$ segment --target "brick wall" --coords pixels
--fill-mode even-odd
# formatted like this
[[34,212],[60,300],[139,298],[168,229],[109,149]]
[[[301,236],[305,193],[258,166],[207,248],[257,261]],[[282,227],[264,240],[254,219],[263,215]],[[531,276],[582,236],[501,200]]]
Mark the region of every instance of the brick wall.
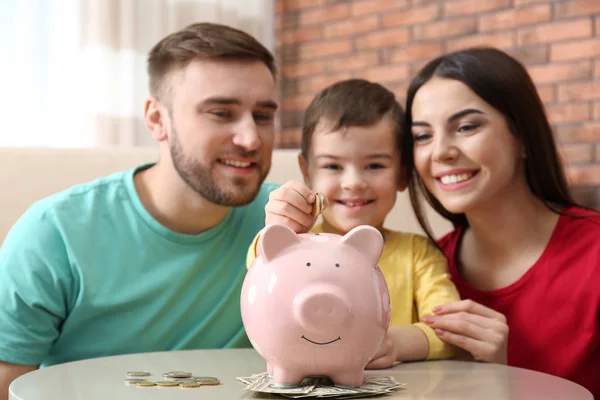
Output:
[[280,99],[282,104],[281,125],[277,138],[278,147],[299,147],[301,113],[316,92],[334,81],[351,77],[361,77],[380,82],[394,91],[403,104],[408,81],[425,62],[444,52],[481,44],[492,45],[508,51],[527,66],[543,99],[566,165],[567,173],[577,200],[600,210],[600,0],[291,0],[275,0],[276,51],[281,71]]

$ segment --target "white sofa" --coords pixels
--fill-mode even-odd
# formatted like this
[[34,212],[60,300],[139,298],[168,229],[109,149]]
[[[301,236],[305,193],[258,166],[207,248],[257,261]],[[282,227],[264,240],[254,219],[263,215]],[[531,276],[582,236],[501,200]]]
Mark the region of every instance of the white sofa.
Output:
[[[141,148],[97,148],[75,149],[27,148],[0,148],[0,245],[4,240],[7,232],[23,212],[35,201],[76,184],[85,182],[121,170],[130,168],[142,163],[156,161],[158,153],[157,149],[151,147]],[[302,179],[297,162],[298,150],[287,150],[279,149],[274,152],[271,170],[267,180],[271,182],[283,183],[291,179]],[[421,232],[408,200],[408,195],[405,191],[399,197],[396,205],[386,223],[386,227],[411,232]],[[437,236],[450,230],[451,225],[430,209],[429,216],[432,228]]]

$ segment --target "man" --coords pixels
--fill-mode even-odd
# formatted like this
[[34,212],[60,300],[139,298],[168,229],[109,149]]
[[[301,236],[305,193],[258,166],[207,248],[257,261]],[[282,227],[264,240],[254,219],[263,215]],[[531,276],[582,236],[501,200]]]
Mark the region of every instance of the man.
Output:
[[144,107],[145,123],[160,147],[160,161],[74,187],[36,203],[13,226],[0,250],[0,399],[6,399],[10,381],[36,368],[79,359],[148,351],[249,346],[240,317],[239,294],[244,276],[246,251],[255,234],[264,226],[264,208],[273,185],[262,184],[270,168],[274,132],[275,96],[275,68],[272,54],[252,37],[234,28],[201,22],[165,37],[151,50],[147,61],[151,94]]

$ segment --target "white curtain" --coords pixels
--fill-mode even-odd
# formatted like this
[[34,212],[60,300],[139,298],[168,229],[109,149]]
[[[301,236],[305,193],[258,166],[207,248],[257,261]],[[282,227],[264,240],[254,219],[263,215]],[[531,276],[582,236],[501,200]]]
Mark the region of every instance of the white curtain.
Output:
[[0,0],[0,112],[2,119],[0,134],[0,146],[75,147],[104,146],[141,146],[153,143],[144,126],[142,118],[143,101],[147,93],[146,56],[152,45],[169,33],[193,22],[206,21],[223,23],[242,29],[252,35],[273,51],[273,0]]

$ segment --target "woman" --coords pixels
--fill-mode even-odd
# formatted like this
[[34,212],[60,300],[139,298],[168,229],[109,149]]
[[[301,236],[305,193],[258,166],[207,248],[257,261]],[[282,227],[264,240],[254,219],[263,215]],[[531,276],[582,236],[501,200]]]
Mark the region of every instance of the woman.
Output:
[[419,205],[420,194],[442,215],[453,223],[456,229],[437,242],[449,260],[450,272],[463,300],[434,310],[437,315],[427,320],[443,340],[471,353],[476,360],[503,363],[553,374],[580,383],[600,399],[600,214],[577,205],[571,198],[543,106],[532,81],[523,66],[505,53],[492,48],[475,48],[444,55],[428,63],[410,83],[407,98],[407,114],[402,146],[404,166],[413,171],[409,188],[413,205],[423,228],[432,236]]

